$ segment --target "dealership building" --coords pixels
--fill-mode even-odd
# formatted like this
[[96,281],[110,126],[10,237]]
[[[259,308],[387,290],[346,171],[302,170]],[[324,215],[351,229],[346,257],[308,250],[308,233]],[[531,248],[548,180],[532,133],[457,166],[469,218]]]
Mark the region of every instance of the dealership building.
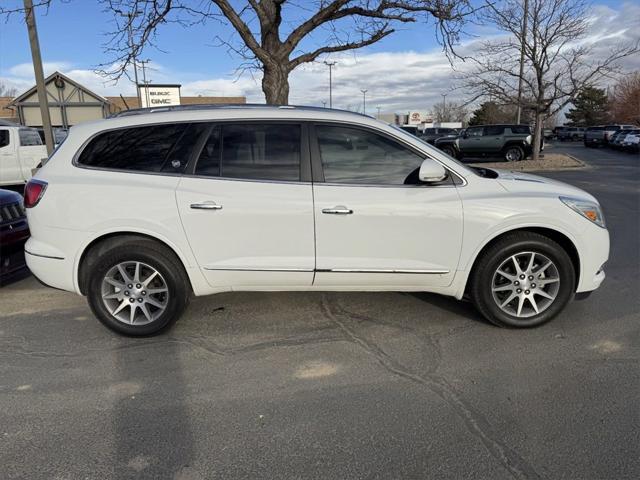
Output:
[[[138,96],[116,96],[104,97],[94,92],[60,72],[55,72],[44,79],[52,127],[68,128],[81,122],[105,118],[115,113],[130,109],[159,106],[194,104],[246,104],[246,97],[181,96],[179,84],[150,84],[138,86]],[[0,118],[13,121],[19,124],[37,128],[43,125],[36,87],[34,86],[15,98],[0,97]]]

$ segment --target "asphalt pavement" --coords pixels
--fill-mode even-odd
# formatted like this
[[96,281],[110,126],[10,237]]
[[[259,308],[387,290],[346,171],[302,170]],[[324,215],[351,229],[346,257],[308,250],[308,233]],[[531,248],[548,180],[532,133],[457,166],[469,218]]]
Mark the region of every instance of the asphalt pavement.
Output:
[[233,293],[194,299],[184,318],[167,334],[149,339],[128,339],[109,332],[94,319],[83,297],[42,287],[29,275],[0,289],[0,479],[234,479],[238,478],[397,479],[523,479],[635,479],[640,477],[640,227],[640,157],[599,149],[587,149],[577,144],[558,144],[553,151],[570,153],[588,163],[586,169],[545,174],[587,190],[601,200],[613,241],[605,284],[587,300],[573,302],[557,319],[538,329],[519,331],[496,328],[483,321],[470,304],[430,294],[380,293]]

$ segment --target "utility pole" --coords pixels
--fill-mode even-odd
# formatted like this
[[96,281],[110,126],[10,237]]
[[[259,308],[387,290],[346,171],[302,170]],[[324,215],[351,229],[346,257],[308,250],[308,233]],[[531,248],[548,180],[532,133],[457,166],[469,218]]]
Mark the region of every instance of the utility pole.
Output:
[[36,23],[33,4],[32,0],[24,0],[25,20],[27,26],[35,76],[38,99],[40,107],[46,147],[48,155],[51,155],[54,149],[54,143],[49,109],[40,49]]
[[363,96],[363,114],[366,115],[366,94],[368,90],[366,89],[361,89],[360,91],[362,92]]
[[143,82],[145,90],[145,102],[146,108],[150,107],[149,103],[150,103],[148,87],[148,84],[146,76],[146,70],[145,65],[151,61],[148,59],[146,60],[139,61],[142,67],[143,77]]
[[516,124],[520,124],[521,120],[521,113],[522,109],[521,105],[522,99],[523,81],[524,69],[525,51],[527,31],[528,9],[528,0],[524,0],[523,10],[524,9],[522,28],[520,42],[521,42],[520,63],[519,69],[518,90],[517,105]]
[[134,70],[134,76],[136,88],[136,93],[138,101],[138,106],[141,106],[141,97],[139,89],[139,86],[137,66],[135,51],[133,41],[133,21],[136,17],[142,13],[140,10],[137,10],[133,12],[126,12],[118,11],[119,15],[127,18],[128,43],[132,53],[132,62]]
[[448,116],[446,112],[446,98],[447,94],[441,94],[442,98],[443,96],[443,119],[442,121],[444,122],[448,121]]
[[329,108],[332,108],[332,67],[336,65],[337,62],[329,62],[325,61],[324,63],[329,67]]

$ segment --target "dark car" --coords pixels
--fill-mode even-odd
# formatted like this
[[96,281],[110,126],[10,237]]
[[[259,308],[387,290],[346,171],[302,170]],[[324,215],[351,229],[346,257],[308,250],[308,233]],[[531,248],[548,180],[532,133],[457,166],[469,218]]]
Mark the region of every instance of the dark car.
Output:
[[605,126],[592,126],[586,128],[583,138],[585,147],[597,147],[604,144]]
[[458,135],[458,130],[454,128],[441,128],[426,128],[420,136],[421,139],[432,145],[438,138],[447,137],[454,137]]
[[435,146],[452,157],[460,159],[466,157],[501,157],[508,161],[516,161],[523,160],[532,153],[532,137],[530,127],[526,125],[488,125],[469,127],[456,137],[445,137],[435,140]]
[[0,189],[0,278],[19,270],[25,266],[24,249],[24,245],[30,234],[24,209],[22,196],[15,192],[8,190]]
[[585,132],[585,127],[564,127],[563,129],[558,131],[557,138],[561,141],[574,141],[583,140]]

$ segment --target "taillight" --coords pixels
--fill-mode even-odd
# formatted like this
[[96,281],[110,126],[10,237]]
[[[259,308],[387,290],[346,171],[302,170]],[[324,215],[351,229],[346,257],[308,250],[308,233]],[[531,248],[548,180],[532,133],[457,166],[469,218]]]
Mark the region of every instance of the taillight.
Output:
[[26,185],[24,193],[24,204],[25,208],[31,208],[36,206],[44,195],[46,189],[48,184],[44,181],[35,179],[30,179]]

